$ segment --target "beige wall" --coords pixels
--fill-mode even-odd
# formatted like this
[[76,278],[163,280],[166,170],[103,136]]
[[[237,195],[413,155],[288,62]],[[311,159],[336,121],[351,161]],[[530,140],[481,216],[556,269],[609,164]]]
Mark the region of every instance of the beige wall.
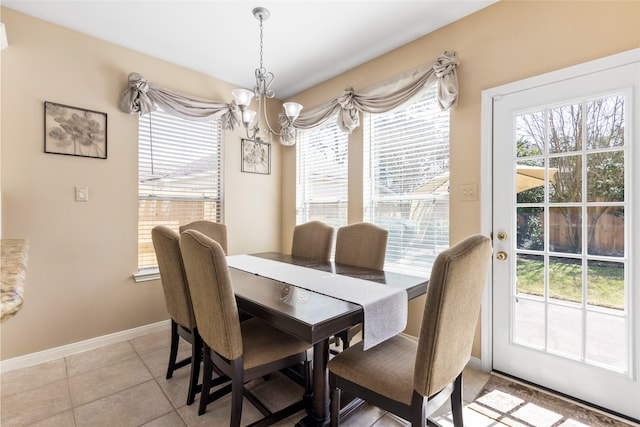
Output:
[[[131,276],[137,269],[137,116],[123,113],[117,107],[129,73],[136,70],[154,83],[187,93],[217,100],[230,100],[231,85],[202,74],[3,8],[1,18],[6,25],[10,46],[1,52],[1,125],[2,238],[27,238],[31,241],[24,306],[20,312],[1,326],[1,359],[7,359],[153,323],[168,318],[159,281],[134,283]],[[230,253],[276,250],[280,247],[281,185],[280,146],[274,143],[271,176],[240,173],[240,134],[227,132],[225,137],[225,221],[228,227]],[[43,153],[43,104],[45,100],[108,113],[108,160],[103,160]],[[74,202],[75,185],[89,186],[89,203]]]
[[[2,360],[160,321],[167,318],[159,282],[134,283],[131,277],[136,268],[137,200],[137,119],[116,109],[129,72],[137,71],[156,84],[211,99],[228,100],[231,84],[2,8],[1,13],[11,45],[1,53],[1,132],[2,238],[29,238],[31,242],[25,306],[17,316],[1,325]],[[359,89],[429,61],[445,49],[459,52],[460,103],[451,116],[451,242],[480,230],[480,202],[461,202],[458,185],[480,182],[480,91],[492,87],[640,46],[640,2],[636,1],[501,2],[291,98],[312,107],[341,92],[347,85]],[[228,225],[230,254],[279,249],[288,251],[295,218],[295,149],[273,146],[271,176],[240,173],[239,134],[225,134],[225,221]],[[77,158],[43,153],[43,104],[43,100],[108,112],[108,160]],[[358,130],[350,138],[350,222],[361,220],[361,136]],[[423,300],[411,304],[409,331],[416,334]],[[74,202],[74,186],[89,186],[90,202]],[[479,339],[473,353],[479,357]]]
[[[480,202],[462,201],[459,186],[463,184],[480,184],[480,147],[481,91],[486,89],[638,47],[640,46],[640,1],[502,1],[313,88],[291,98],[310,108],[336,96],[349,86],[360,89],[430,61],[445,50],[456,50],[459,57],[458,75],[460,91],[458,107],[451,113],[450,131],[451,149],[450,239],[453,244],[469,234],[480,232]],[[285,242],[295,221],[295,152],[292,148],[283,151],[283,229]],[[424,302],[423,298],[410,303],[409,333],[417,334]],[[362,161],[360,136],[355,134],[351,136],[349,164],[350,168],[360,168]],[[361,181],[349,187],[349,201],[358,205],[357,209],[350,209],[350,221],[360,220],[354,212],[361,211],[362,186]],[[478,333],[472,355],[480,357],[480,341]]]

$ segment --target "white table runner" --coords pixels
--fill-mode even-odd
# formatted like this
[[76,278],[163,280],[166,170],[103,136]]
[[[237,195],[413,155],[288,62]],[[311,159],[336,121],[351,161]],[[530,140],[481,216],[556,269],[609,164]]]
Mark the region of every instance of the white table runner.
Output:
[[248,255],[235,255],[227,257],[227,263],[231,267],[296,286],[319,293],[357,304],[363,307],[364,316],[363,329],[363,344],[365,350],[403,331],[406,327],[408,307],[408,299],[406,290],[394,288],[373,282],[286,263]]

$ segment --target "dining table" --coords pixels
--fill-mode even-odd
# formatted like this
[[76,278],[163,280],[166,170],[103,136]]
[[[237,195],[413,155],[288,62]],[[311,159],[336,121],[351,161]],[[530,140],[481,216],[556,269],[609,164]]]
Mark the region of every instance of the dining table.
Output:
[[[278,328],[309,343],[313,348],[312,371],[312,392],[306,415],[295,426],[306,427],[329,426],[330,416],[330,401],[327,364],[330,357],[330,339],[337,333],[362,322],[364,318],[363,307],[358,304],[303,287],[294,277],[286,280],[272,278],[261,275],[260,271],[248,271],[235,267],[230,263],[229,270],[237,303],[239,310],[261,319]],[[406,291],[407,300],[411,300],[426,293],[429,278],[389,271],[375,270],[329,262],[323,262],[276,252],[262,252],[250,256],[281,263],[289,269],[293,266],[302,269],[312,269],[321,271],[331,275],[340,275],[367,281]]]

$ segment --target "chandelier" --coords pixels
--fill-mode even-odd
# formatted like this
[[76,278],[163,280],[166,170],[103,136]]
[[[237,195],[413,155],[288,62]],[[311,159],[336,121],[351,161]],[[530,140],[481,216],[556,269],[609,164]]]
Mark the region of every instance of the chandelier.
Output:
[[[241,120],[247,135],[247,139],[256,140],[261,140],[259,135],[260,130],[259,125],[261,114],[267,127],[263,132],[269,135],[267,141],[270,142],[272,135],[282,136],[281,134],[273,130],[267,118],[266,105],[267,98],[274,98],[275,92],[270,87],[274,79],[274,74],[267,71],[263,65],[263,22],[270,17],[270,13],[266,8],[260,7],[253,8],[254,17],[259,20],[260,36],[260,51],[259,66],[255,71],[255,77],[256,81],[253,91],[246,89],[236,89],[231,92],[233,96],[236,104],[239,108],[241,113]],[[287,102],[283,104],[286,115],[291,122],[295,121],[303,107],[301,104],[293,102]],[[257,100],[258,111],[252,110],[248,108],[253,98]]]

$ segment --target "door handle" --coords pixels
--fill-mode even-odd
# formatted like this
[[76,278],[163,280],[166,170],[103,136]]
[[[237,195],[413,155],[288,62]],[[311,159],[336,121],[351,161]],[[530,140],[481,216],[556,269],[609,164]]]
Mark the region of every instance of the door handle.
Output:
[[508,258],[508,254],[507,253],[503,251],[498,251],[496,255],[496,259],[502,261],[506,260]]
[[506,232],[500,231],[502,232],[498,232],[497,236],[498,240],[502,241],[506,240],[508,236]]

